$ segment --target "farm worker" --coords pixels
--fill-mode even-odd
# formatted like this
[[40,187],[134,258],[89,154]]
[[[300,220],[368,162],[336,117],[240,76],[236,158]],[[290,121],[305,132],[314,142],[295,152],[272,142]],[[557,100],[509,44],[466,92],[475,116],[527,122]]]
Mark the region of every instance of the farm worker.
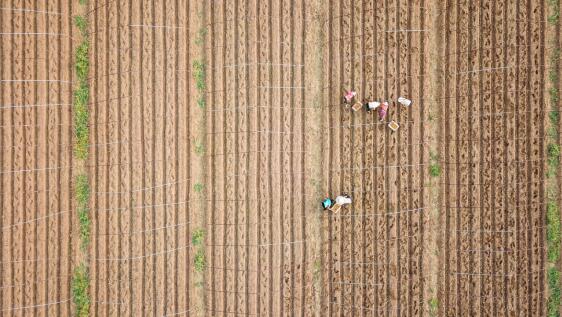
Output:
[[326,210],[330,208],[333,204],[332,200],[329,197],[325,198],[322,202],[322,206],[324,210]]
[[343,206],[344,205],[351,204],[352,202],[352,197],[346,194],[342,194],[344,195],[337,196],[335,200],[337,202],[335,203]]
[[388,102],[384,101],[378,108],[377,107],[380,121],[384,121],[385,117],[386,118],[388,111],[388,106],[389,108]]
[[347,91],[344,95],[344,103],[351,104],[351,103],[353,99],[356,95],[357,93],[355,91],[351,90],[349,91]]
[[371,101],[373,102],[369,102],[364,106],[366,106],[366,110],[369,111],[375,110],[375,109],[379,107],[381,103],[377,101]]
[[398,100],[398,102],[404,106],[410,106],[412,103],[413,102],[409,99],[403,97],[399,97]]

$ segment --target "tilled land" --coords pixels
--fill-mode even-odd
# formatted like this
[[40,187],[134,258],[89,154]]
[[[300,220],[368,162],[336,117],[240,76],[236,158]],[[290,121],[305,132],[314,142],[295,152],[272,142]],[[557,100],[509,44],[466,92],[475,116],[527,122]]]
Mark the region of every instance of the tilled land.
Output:
[[[175,0],[110,1],[91,0],[86,7],[90,46],[90,155],[85,165],[91,187],[92,242],[89,249],[91,316],[408,316],[429,315],[428,298],[438,299],[440,316],[545,315],[544,188],[544,144],[546,56],[554,49],[545,39],[546,8],[544,0],[493,1],[363,0],[220,0],[204,2]],[[76,163],[73,159],[72,89],[75,85],[72,65],[79,32],[71,24],[77,1],[6,0],[0,7],[0,166],[0,247],[0,316],[72,316],[70,281],[80,253],[72,179]],[[345,89],[356,89],[359,101],[387,100],[391,103],[387,119],[381,123],[376,112],[354,111],[341,105]],[[319,192],[333,197],[346,192],[354,201],[336,213],[321,210]],[[201,273],[194,269],[195,253],[203,248],[206,262]],[[204,63],[204,84],[197,82],[193,64]],[[195,246],[191,235],[201,227],[204,232],[203,246]],[[430,178],[430,163],[441,166],[442,176]],[[409,107],[393,103],[400,95],[414,101]],[[401,124],[395,133],[387,125],[391,119]],[[317,70],[306,62],[319,61]]]

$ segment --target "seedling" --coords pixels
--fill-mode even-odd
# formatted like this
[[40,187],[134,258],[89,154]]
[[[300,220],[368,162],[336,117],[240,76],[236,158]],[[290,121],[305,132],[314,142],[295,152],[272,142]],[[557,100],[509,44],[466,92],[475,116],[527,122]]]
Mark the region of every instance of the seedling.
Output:
[[429,313],[431,317],[437,316],[437,314],[439,303],[437,299],[435,298],[431,298],[428,303],[429,307]]
[[439,177],[441,174],[441,168],[439,164],[439,160],[438,155],[432,152],[430,152],[430,159],[429,174],[433,177]]
[[205,233],[203,229],[199,228],[194,231],[192,235],[192,243],[194,246],[198,246],[201,245],[204,238],[204,235]]
[[201,155],[205,153],[205,149],[203,144],[201,142],[197,141],[195,143],[195,153],[199,155]]
[[194,186],[194,191],[198,193],[199,193],[203,190],[204,186],[202,184],[198,183],[197,182]]

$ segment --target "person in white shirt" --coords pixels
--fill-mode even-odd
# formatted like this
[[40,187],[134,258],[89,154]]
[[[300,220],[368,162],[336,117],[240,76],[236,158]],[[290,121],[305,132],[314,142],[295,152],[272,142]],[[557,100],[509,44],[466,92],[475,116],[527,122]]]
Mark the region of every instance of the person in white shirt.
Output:
[[342,206],[353,203],[352,202],[352,200],[351,196],[350,196],[346,194],[338,196],[337,196],[335,200],[336,204],[338,204]]
[[404,106],[410,106],[412,103],[413,102],[409,99],[403,97],[399,97],[398,100],[399,103]]

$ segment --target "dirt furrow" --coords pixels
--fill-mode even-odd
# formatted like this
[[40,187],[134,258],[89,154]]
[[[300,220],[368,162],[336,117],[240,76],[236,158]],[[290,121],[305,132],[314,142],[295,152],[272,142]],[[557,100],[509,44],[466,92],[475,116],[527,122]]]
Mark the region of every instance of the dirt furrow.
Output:
[[[250,248],[247,243],[248,239],[248,232],[246,227],[239,224],[248,223],[248,218],[247,199],[249,190],[248,185],[249,173],[247,164],[248,160],[249,143],[250,133],[239,133],[236,139],[235,152],[236,160],[237,174],[245,174],[245,177],[237,177],[236,182],[236,186],[235,199],[237,200],[235,209],[236,215],[235,221],[236,239],[242,247],[236,249],[236,262],[237,268],[243,267],[247,270],[246,264],[248,252]],[[237,40],[234,58],[234,64],[240,64],[245,63],[248,49],[247,44],[247,1],[239,1],[236,8],[236,23],[234,27],[235,37]],[[235,291],[240,292],[236,302],[236,312],[248,313],[248,306],[247,304],[249,291],[247,285],[248,271],[239,271],[236,277],[235,286]],[[235,69],[237,70],[235,75],[237,79],[235,89],[236,93],[234,106],[239,106],[243,108],[248,106],[248,95],[249,83],[246,81],[248,69]],[[249,130],[248,110],[245,111],[235,112],[236,118],[237,130]]]
[[[529,83],[530,58],[528,50],[520,50],[518,53],[517,66],[524,65],[518,71],[517,89],[522,92],[518,95],[517,106],[525,113],[517,114],[517,136],[523,137],[529,135],[529,117],[526,113],[530,110],[529,99]],[[520,243],[518,248],[519,258],[521,262],[520,273],[529,274],[531,270],[532,259],[531,242],[531,232],[523,232],[518,239]],[[522,163],[517,165],[518,173],[517,182],[527,182],[529,179],[529,163],[527,161],[529,158],[529,148],[527,139],[517,140],[517,156],[524,159]],[[528,186],[521,186],[517,188],[518,209],[521,228],[527,228],[531,225],[530,214],[531,210],[525,207],[529,201],[528,190]],[[522,19],[517,25],[518,28],[517,33],[521,42],[531,46],[528,29],[529,27],[529,8],[525,2],[518,2],[518,19]],[[522,302],[522,312],[525,314],[532,314],[532,298]],[[521,282],[524,291],[522,295],[531,293],[533,286],[528,279],[523,279]]]
[[[508,184],[516,182],[517,169],[514,169],[511,162],[516,158],[515,149],[515,142],[509,142],[505,144],[504,182],[505,216],[506,220],[505,225],[508,228],[518,228],[518,220],[517,213],[513,211],[513,205],[516,200],[516,190],[508,190]],[[517,79],[514,70],[505,70],[503,73],[503,97],[505,105],[505,111],[512,112],[510,116],[504,116],[504,138],[507,140],[515,135],[515,97],[506,92],[515,89],[516,81],[509,78]],[[514,24],[516,9],[516,5],[509,3],[505,3],[504,8],[504,27],[503,42],[505,46],[514,44],[518,41],[515,33],[516,27]],[[520,275],[516,275],[506,278],[506,290],[507,312],[516,312],[520,311],[519,299],[520,297],[518,288]],[[512,256],[506,255],[507,259],[504,264],[504,272],[513,271],[518,272],[519,262],[515,251]],[[504,238],[506,247],[516,249],[518,234],[510,233],[505,233]],[[514,54],[509,54],[507,48],[503,52],[503,64],[513,64]]]
[[[131,175],[131,166],[132,158],[129,150],[131,138],[131,123],[130,110],[131,106],[129,98],[121,100],[117,109],[117,121],[121,123],[117,128],[117,140],[127,142],[117,147],[117,160],[125,164],[120,166],[117,172],[117,186],[119,194],[116,195],[118,208],[126,208],[131,206],[130,196],[121,192],[132,188]],[[117,97],[130,95],[130,91],[128,77],[126,73],[122,73],[124,69],[131,69],[131,55],[125,52],[131,52],[129,41],[131,29],[124,29],[117,33],[117,46],[116,50],[117,62],[116,69],[119,74],[117,77]],[[117,306],[119,315],[128,315],[132,314],[132,302],[130,282],[132,278],[131,274],[132,270],[132,264],[130,260],[124,265],[119,265],[117,274],[118,278],[117,289],[118,296],[123,299],[124,304]],[[127,212],[120,212],[117,216],[117,228],[118,232],[132,232],[130,222],[133,212],[130,208]],[[119,25],[123,24],[127,25],[132,24],[129,18],[127,3],[118,3],[116,8],[115,23]],[[132,237],[126,235],[121,237],[117,236],[118,240],[118,253],[119,257],[132,257],[130,242]]]
[[[45,166],[53,166],[64,162],[67,151],[62,151],[58,144],[62,143],[61,127],[50,127],[63,120],[61,107],[47,109],[44,120],[49,125],[44,133],[47,139],[47,146],[45,150]],[[61,170],[49,174],[42,186],[46,189],[54,189],[54,195],[45,192],[44,200],[46,205],[44,217],[61,209],[65,200],[62,194],[64,190],[61,183]],[[47,39],[45,55],[41,56],[49,61],[44,63],[47,70],[48,79],[61,78],[63,49],[60,39]],[[47,222],[43,237],[46,242],[43,257],[48,258],[52,257],[61,258],[61,243],[63,235],[60,231],[60,218],[54,218]],[[45,279],[54,278],[54,283],[44,283],[44,296],[42,302],[48,302],[52,299],[61,298],[61,285],[65,285],[69,280],[60,276],[66,272],[60,270],[60,266],[50,264],[45,269]],[[58,84],[49,84],[46,93],[46,103],[61,104],[63,99],[61,95],[63,88]],[[45,28],[46,32],[62,32],[61,18],[48,16]],[[60,11],[60,3],[56,1],[49,1],[46,5],[45,10],[52,11]],[[44,316],[61,314],[60,306],[45,308]],[[55,241],[50,245],[48,241]]]
[[[322,228],[327,228],[328,233],[324,236],[331,240],[323,244],[324,258],[322,262],[325,263],[323,269],[323,283],[322,287],[328,296],[324,295],[320,304],[321,309],[326,311],[327,315],[331,316],[333,313],[333,308],[332,299],[330,295],[333,294],[333,244],[331,243],[333,235],[333,224],[330,217],[324,217],[322,224]],[[326,60],[328,65],[335,66],[334,61],[334,50],[331,44],[332,39],[334,35],[336,24],[334,20],[335,10],[331,9],[327,11],[326,36],[328,45],[326,49]],[[324,152],[324,163],[329,169],[333,168],[335,146],[327,146],[334,144],[335,139],[334,135],[336,131],[333,129],[328,129],[326,138],[327,142],[323,146],[327,149]],[[325,80],[330,88],[335,86],[333,77],[334,72],[333,67],[327,67]],[[324,178],[327,184],[320,184],[326,186],[328,194],[333,191],[332,178],[331,173],[326,174],[324,171]],[[334,120],[334,111],[329,111],[326,117],[328,119],[323,126],[329,126]],[[331,105],[333,98],[332,94],[326,93],[327,98],[324,102]],[[330,0],[328,4],[328,8],[333,8],[334,0]]]
[[[193,76],[189,70],[185,75],[175,71],[175,90],[173,100],[177,100],[176,109],[176,118],[175,122],[177,135],[176,144],[176,154],[179,158],[176,167],[177,182],[175,186],[175,197],[178,202],[191,200],[190,181],[180,185],[179,181],[191,179],[192,175],[191,162],[193,142],[190,137],[191,113],[188,101],[193,95],[189,79]],[[189,13],[192,7],[190,2],[176,1],[175,18],[178,27],[175,33],[175,53],[177,65],[171,66],[180,69],[189,69],[192,65],[189,59],[191,49],[190,34],[192,17]],[[176,312],[190,311],[192,307],[193,292],[191,288],[192,271],[190,266],[191,260],[191,249],[187,249],[184,256],[180,253],[176,253],[176,270],[177,274],[176,281]],[[176,247],[186,246],[191,243],[191,209],[189,204],[181,204],[176,212],[176,223],[185,223],[185,229],[176,231]]]
[[[141,142],[135,146],[129,143],[129,149],[132,157],[141,161],[141,168],[131,169],[131,190],[135,188],[142,188],[149,186],[145,181],[145,160],[144,151],[146,139],[144,137],[144,79],[145,73],[143,67],[143,62],[146,57],[143,47],[144,37],[143,30],[139,29],[130,29],[131,45],[131,50],[129,53],[131,61],[131,66],[139,69],[138,76],[129,76],[131,100],[131,119],[130,133],[141,137]],[[145,288],[146,282],[144,265],[143,261],[133,261],[130,266],[134,276],[131,276],[131,303],[145,303]],[[135,234],[129,238],[131,243],[128,251],[129,257],[143,252],[146,234]],[[147,230],[144,224],[144,214],[143,210],[137,211],[130,210],[129,214],[131,218],[130,230],[135,232]],[[129,15],[130,19],[130,23],[144,23],[143,18],[143,10],[142,3],[136,3],[129,1],[130,10]],[[145,190],[139,191],[131,192],[131,199],[129,202],[129,208],[145,204]],[[131,313],[137,315],[147,314],[143,305],[134,305],[131,309]]]
[[[257,200],[260,194],[259,181],[259,176],[255,175],[246,178],[246,182],[248,189],[244,198],[246,201],[246,224],[241,221],[246,232],[246,238],[244,242],[247,245],[254,245],[258,243],[260,232],[259,221],[261,211]],[[246,247],[245,270],[246,270],[245,289],[246,305],[243,311],[249,314],[258,314],[258,311],[260,290],[258,280],[259,272],[251,269],[259,260],[260,249],[255,248]],[[259,48],[257,44],[252,42],[259,39],[259,21],[248,17],[258,13],[258,1],[246,1],[245,5],[248,11],[248,15],[245,19],[246,36],[244,39],[244,44],[246,48],[246,52],[240,62],[248,64],[259,59]],[[259,69],[256,67],[252,69],[247,69],[245,74],[246,100],[246,105],[258,104],[259,95],[258,90],[250,88],[252,82],[258,83],[259,77]],[[259,130],[259,116],[258,109],[256,108],[246,112],[247,130]],[[259,152],[253,155],[246,154],[246,171],[257,171],[259,175]],[[247,151],[259,151],[259,135],[248,135],[246,147]]]
[[[106,136],[106,142],[113,142],[120,139],[120,128],[123,124],[120,120],[119,104],[115,98],[119,96],[121,87],[119,77],[114,75],[105,78],[107,96],[105,105],[108,122],[119,122],[119,124],[111,123],[107,125]],[[108,316],[120,315],[120,310],[123,305],[115,304],[117,298],[121,296],[121,287],[120,261],[108,261],[104,263],[108,268],[107,282],[108,284],[106,305],[108,310]],[[106,187],[108,191],[112,191],[121,192],[120,180],[122,173],[122,165],[114,165],[112,164],[121,162],[121,146],[117,146],[114,150],[106,149],[107,160],[101,162],[111,165],[105,167],[108,174]],[[107,50],[107,74],[118,74],[121,53],[119,43],[121,29],[117,29],[117,31],[106,33],[108,43]],[[120,217],[121,211],[116,212],[103,212],[108,225],[107,229],[109,233],[116,232],[122,232],[120,224]],[[121,250],[121,240],[119,236],[108,236],[108,257],[113,258],[122,257]],[[118,18],[118,2],[107,5],[106,18],[106,24],[108,28],[114,27],[120,22]],[[108,196],[107,200],[109,208],[121,208],[120,199],[121,194]]]
[[[49,142],[47,135],[46,127],[44,125],[44,130],[37,126],[34,130],[34,137],[36,145],[34,151],[35,166],[47,166],[46,154]],[[35,198],[34,217],[44,216],[47,211],[48,205],[45,198],[38,190],[44,189],[50,173],[42,174],[35,174],[34,179],[34,194]],[[44,49],[48,44],[45,38],[37,38],[34,54],[35,61],[35,74],[37,78],[48,78],[48,73],[45,64],[45,57],[46,53]],[[34,274],[33,284],[37,285],[33,291],[33,302],[46,302],[47,298],[43,288],[39,281],[46,279],[47,273],[46,266],[41,266],[36,262],[33,268]],[[47,223],[38,224],[35,222],[33,235],[34,237],[33,245],[35,257],[39,258],[46,257],[46,252],[47,246],[41,243],[47,229]],[[49,83],[42,85],[36,85],[34,88],[34,103],[47,103],[47,92],[49,88]],[[34,30],[45,30],[47,21],[45,15],[36,15],[34,18]],[[46,122],[46,109],[41,110],[36,108],[33,112],[34,122]],[[37,4],[33,4],[35,8],[40,9],[48,4],[43,2],[43,7]],[[33,312],[36,316],[42,309],[38,308]]]
[[[179,131],[179,109],[185,101],[178,99],[177,89],[178,79],[177,81],[178,72],[173,70],[179,66],[177,37],[179,33],[179,28],[167,30],[164,34],[164,44],[163,51],[166,57],[163,67],[167,70],[164,75],[166,97],[164,103],[165,111],[163,116],[171,118],[165,124],[165,132],[163,136],[165,167],[165,172],[162,178],[165,182],[178,180],[178,169],[179,157],[178,153]],[[172,314],[186,309],[186,305],[179,306],[177,290],[180,281],[177,272],[177,266],[178,252],[176,251],[165,256],[166,274],[164,282],[165,291],[164,296],[167,302],[164,308],[164,314]],[[179,26],[177,1],[166,3],[163,13],[163,25],[170,25]],[[180,228],[173,228],[164,230],[164,239],[166,248],[173,249],[179,248],[178,241],[178,232]],[[177,204],[165,209],[164,226],[169,227],[181,222],[178,218],[179,209]],[[178,195],[178,188],[177,184],[164,194],[164,204],[179,202]]]
[[[226,272],[226,283],[223,291],[226,298],[226,305],[224,310],[238,313],[237,285],[238,273],[238,268],[237,255],[239,247],[239,242],[237,239],[237,226],[229,226],[225,228],[226,232],[224,244],[226,255],[224,267],[237,269]],[[237,188],[236,184],[238,172],[237,157],[237,133],[232,133],[225,136],[225,153],[233,153],[225,156],[225,171],[228,171],[226,176],[225,185],[225,194],[227,199],[236,199]],[[235,18],[226,25],[226,30],[225,64],[236,64],[236,59],[238,40],[236,37],[236,30],[237,2],[225,2],[226,10],[226,16]],[[238,79],[236,75],[236,69],[228,69],[225,73],[226,105],[235,105],[237,100],[237,93],[236,89]],[[238,131],[236,117],[236,113],[229,111],[225,113],[224,131]],[[225,211],[225,220],[230,221],[237,224],[237,202],[227,204]]]
[[[101,57],[100,50],[100,37],[104,34],[97,32],[92,35],[91,57],[92,63],[90,74],[94,79],[91,83],[91,103],[97,105],[100,99],[103,100],[99,93],[102,86],[101,82],[98,80],[97,75],[103,72],[100,61]],[[90,309],[95,314],[100,314],[102,308],[96,303],[101,297],[102,288],[100,276],[101,276],[102,267],[96,260],[92,265],[90,269],[92,276],[90,291],[91,297],[95,299],[92,304]],[[92,237],[91,258],[97,258],[102,257],[104,253],[102,232],[103,228],[103,223],[100,217],[92,217]],[[100,107],[92,107],[90,121],[92,125],[90,141],[96,144],[102,141],[99,131],[101,127],[98,122],[104,122]],[[101,169],[92,163],[89,172],[92,177],[90,185],[94,192],[105,191],[101,184]],[[100,147],[94,147],[90,149],[90,158],[91,162],[97,162],[102,154]],[[92,210],[105,208],[103,201],[104,197],[98,197],[96,196],[92,203]],[[97,29],[100,25],[98,13],[90,17],[91,30]],[[97,1],[93,1],[93,6],[99,5]]]
[[[25,190],[25,174],[18,173],[12,176],[12,192],[13,194],[11,210],[12,216],[12,223],[16,223],[24,221],[26,211]],[[10,78],[14,79],[25,78],[24,69],[24,59],[30,57],[25,55],[25,48],[29,37],[22,35],[13,37],[14,44],[13,49],[14,53],[12,63],[13,66],[10,73]],[[26,164],[25,149],[26,139],[25,128],[16,127],[12,129],[11,136],[14,141],[12,145],[19,145],[19,147],[12,149],[12,159],[11,170],[26,169]],[[13,248],[12,259],[25,259],[25,232],[27,228],[25,224],[16,228],[12,233],[12,240],[10,246]],[[12,284],[16,284],[25,283],[24,274],[25,266],[25,262],[14,264],[13,262],[11,266],[12,276]],[[24,104],[25,88],[22,82],[17,82],[12,85],[12,101],[15,104]],[[13,14],[11,28],[12,32],[25,32],[25,23],[22,14]],[[13,290],[11,303],[17,306],[25,306],[24,301],[24,288],[17,288]],[[26,124],[23,110],[20,109],[11,111],[11,123],[15,125],[22,125]],[[19,6],[23,6],[23,1],[14,1],[12,5]],[[22,315],[22,311],[15,311],[14,316]]]
[[[530,139],[529,159],[534,160],[529,167],[529,180],[544,179],[544,143],[538,139],[544,137],[545,115],[539,110],[546,107],[544,102],[545,72],[545,61],[544,46],[545,45],[544,25],[535,22],[546,20],[544,1],[533,1],[530,5],[530,33],[531,45],[529,54],[531,58],[530,64],[533,68],[529,71],[530,77],[529,89],[533,89],[529,99],[530,113],[530,130],[527,135]],[[546,313],[544,296],[545,286],[545,275],[543,270],[545,266],[544,235],[545,230],[537,229],[532,231],[532,239],[531,246],[533,250],[532,272],[539,272],[532,275],[531,281],[535,287],[530,294],[539,294],[532,296],[533,314],[541,315]],[[540,203],[545,201],[544,184],[540,183],[529,184],[528,190],[530,198],[528,202],[528,208],[531,212],[531,222],[532,228],[538,228],[543,225],[545,217],[545,208],[541,207]]]
[[[167,48],[165,40],[166,33],[173,30],[166,28],[152,28],[153,44],[153,70],[160,70],[153,72],[153,119],[153,143],[152,150],[153,160],[152,164],[153,184],[164,184],[167,167],[166,161],[167,149],[165,149],[168,125],[173,126],[166,114],[166,88],[168,84],[166,78]],[[170,252],[165,255],[152,257],[152,261],[154,269],[154,310],[153,315],[161,316],[165,314],[164,310],[168,305],[168,297],[166,285],[167,274],[166,257],[174,252]],[[155,190],[153,194],[154,204],[159,205],[152,209],[152,227],[157,228],[165,226],[168,210],[171,206],[165,205],[166,194],[161,190]],[[159,3],[153,2],[153,15],[151,25],[165,25],[165,17],[167,1]],[[166,240],[165,230],[154,231],[153,240],[153,252],[171,249]]]
[[[497,139],[496,132],[501,132],[501,124],[494,128],[490,127],[491,118],[481,116],[478,121],[480,127],[478,141],[480,165],[477,181],[480,185],[479,189],[478,204],[485,208],[480,208],[480,217],[478,227],[480,231],[476,240],[480,242],[477,247],[485,250],[496,250],[495,234],[485,234],[483,230],[490,230],[495,227],[495,217],[491,206],[496,204],[495,186],[485,185],[497,181],[496,172],[498,161],[494,160],[491,141]],[[478,13],[479,36],[476,46],[479,49],[476,68],[480,69],[493,67],[495,58],[489,56],[495,53],[494,32],[495,28],[494,17],[490,12],[492,8],[492,3],[480,3]],[[479,315],[489,315],[493,313],[489,300],[496,296],[494,277],[489,275],[496,268],[496,251],[488,256],[481,255],[479,259],[475,260],[475,271],[485,273],[479,277],[480,289],[474,294],[479,297],[475,304],[479,309]],[[479,72],[477,78],[476,90],[478,102],[479,113],[494,112],[494,102],[484,103],[489,99],[494,72]]]

